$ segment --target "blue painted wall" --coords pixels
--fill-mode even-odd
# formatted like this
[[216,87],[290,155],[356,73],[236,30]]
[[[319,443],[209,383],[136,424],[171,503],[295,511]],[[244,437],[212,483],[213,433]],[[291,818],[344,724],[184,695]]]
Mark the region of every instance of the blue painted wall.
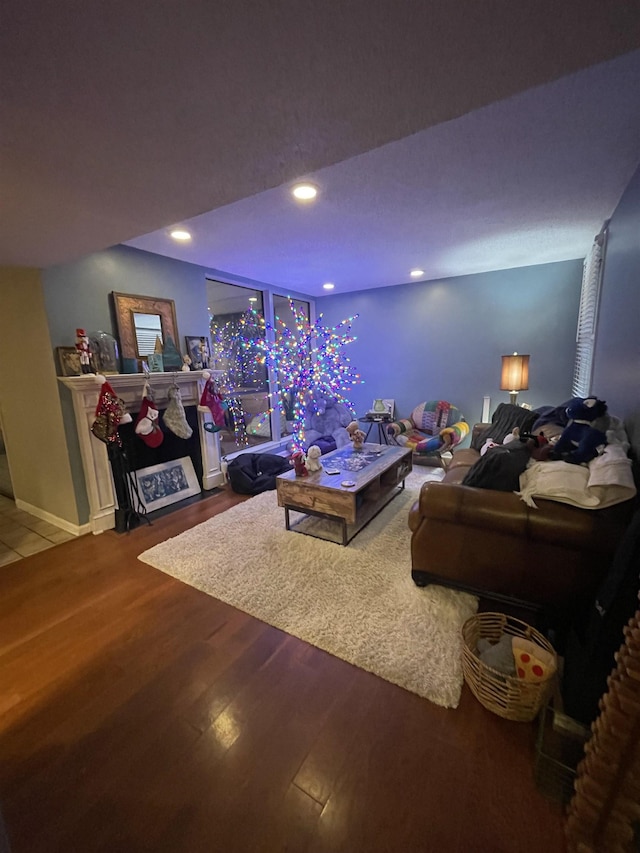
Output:
[[[73,345],[75,341],[75,328],[82,327],[89,331],[104,331],[118,337],[110,296],[112,291],[173,299],[175,303],[178,332],[177,346],[182,353],[186,352],[185,335],[204,335],[209,333],[209,314],[207,304],[206,276],[270,291],[267,285],[224,273],[124,246],[116,246],[69,263],[42,270],[42,289],[52,347]],[[60,384],[59,389],[62,411],[80,522],[87,522],[89,510],[70,391]],[[305,299],[301,294],[291,294]]]
[[600,388],[605,389],[608,399],[616,409],[622,412],[640,404],[640,168],[628,186],[610,222],[600,303],[598,332],[596,342],[593,382],[593,390],[599,393]]
[[592,390],[606,399],[611,412],[623,418],[637,453],[640,458],[640,167],[627,187],[611,219],[607,247],[600,302],[598,329],[596,341]]
[[203,335],[208,333],[208,315],[206,297],[205,277],[208,271],[204,268],[123,246],[117,246],[82,258],[78,261],[45,269],[42,276],[45,304],[53,347],[74,345],[76,327],[82,327],[89,331],[105,331],[117,337],[117,331],[112,313],[109,294],[114,291],[173,299],[175,303],[179,338],[175,345],[185,353],[184,335]]
[[[109,294],[114,291],[174,299],[175,303],[179,338],[176,343],[181,352],[185,351],[184,334],[197,335],[208,333],[208,317],[205,281],[206,269],[123,246],[118,246],[82,258],[77,261],[45,269],[42,273],[42,287],[52,346],[72,346],[75,342],[75,328],[82,327],[89,331],[104,331],[118,337]],[[80,522],[85,523],[90,515],[70,390],[61,385],[59,389],[63,419]]]
[[375,397],[396,399],[396,415],[407,416],[416,404],[426,400],[445,399],[459,407],[470,424],[480,420],[484,395],[490,395],[492,413],[499,402],[508,402],[508,392],[499,390],[502,355],[516,351],[530,354],[530,388],[518,398],[534,406],[561,403],[570,396],[575,350],[575,336],[582,275],[582,260],[577,260],[508,270],[324,297],[317,301],[317,309],[329,326],[358,313],[352,329],[359,339],[348,348],[351,359],[367,384],[355,388],[351,396],[359,412],[366,411]]
[[[580,260],[447,279],[439,282],[418,283],[320,298],[316,303],[328,326],[358,312],[353,328],[358,340],[349,347],[349,355],[366,382],[350,395],[359,413],[368,409],[374,397],[394,398],[399,415],[406,416],[417,403],[429,399],[446,399],[460,407],[469,423],[481,419],[483,396],[491,396],[491,410],[509,395],[499,390],[500,356],[515,350],[530,353],[530,389],[519,397],[534,406],[560,402],[569,396],[574,356],[574,344],[582,265]],[[117,335],[108,294],[117,291],[172,298],[175,302],[181,350],[185,334],[205,334],[208,324],[205,277],[216,273],[203,268],[120,245],[68,264],[43,271],[44,298],[53,346],[73,344],[76,325]]]

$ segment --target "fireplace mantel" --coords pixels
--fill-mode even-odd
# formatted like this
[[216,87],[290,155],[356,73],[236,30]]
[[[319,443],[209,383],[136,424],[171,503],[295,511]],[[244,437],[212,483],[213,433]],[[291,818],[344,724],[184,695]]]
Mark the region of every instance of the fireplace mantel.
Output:
[[[93,374],[74,377],[59,377],[59,381],[70,390],[72,398],[90,511],[90,528],[96,534],[115,527],[115,510],[117,505],[111,469],[105,443],[96,438],[91,431],[101,386]],[[139,412],[144,383],[148,380],[158,409],[165,409],[169,401],[168,392],[174,381],[179,385],[183,405],[198,405],[204,385],[203,370],[171,373],[151,373],[146,381],[145,374],[120,374],[106,376],[107,380],[116,393],[124,401],[127,412]],[[204,423],[212,420],[211,414],[198,412],[198,428],[202,455],[203,475],[202,488],[209,490],[224,484],[224,476],[222,472],[219,436],[204,429]]]

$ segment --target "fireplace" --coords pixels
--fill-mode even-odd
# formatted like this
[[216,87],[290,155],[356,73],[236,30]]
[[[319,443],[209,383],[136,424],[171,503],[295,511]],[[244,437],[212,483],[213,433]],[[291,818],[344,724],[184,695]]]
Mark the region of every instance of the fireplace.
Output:
[[[100,387],[94,375],[76,377],[59,377],[59,381],[70,390],[72,399],[90,510],[89,524],[92,531],[98,533],[116,527],[117,498],[106,445],[91,433]],[[205,381],[200,370],[174,373],[152,373],[148,380],[158,409],[164,410],[168,403],[168,390],[175,381],[179,387],[189,422],[195,428],[192,440],[183,443],[182,455],[191,457],[203,490],[208,490],[224,485],[218,434],[204,430],[204,424],[212,417],[189,407],[197,407]],[[127,411],[133,415],[139,412],[145,380],[144,374],[119,374],[106,377],[116,394],[123,400]],[[141,446],[140,453],[142,459],[144,453]]]

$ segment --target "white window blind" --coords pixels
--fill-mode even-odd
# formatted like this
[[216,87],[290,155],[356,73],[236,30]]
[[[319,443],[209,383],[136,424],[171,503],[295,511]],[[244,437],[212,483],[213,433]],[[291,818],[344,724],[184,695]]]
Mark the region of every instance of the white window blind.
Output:
[[598,313],[598,308],[606,245],[607,228],[606,224],[595,239],[590,252],[584,262],[581,294],[576,337],[576,351],[572,389],[572,395],[578,397],[588,397],[591,392],[591,383]]

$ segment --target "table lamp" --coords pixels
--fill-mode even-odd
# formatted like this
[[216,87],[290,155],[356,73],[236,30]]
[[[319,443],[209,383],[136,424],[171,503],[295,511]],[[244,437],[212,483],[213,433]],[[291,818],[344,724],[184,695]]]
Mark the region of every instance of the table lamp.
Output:
[[519,390],[528,390],[529,359],[529,355],[520,355],[515,352],[511,355],[506,355],[502,356],[502,369],[500,390],[509,390],[511,404],[517,405],[517,399]]

